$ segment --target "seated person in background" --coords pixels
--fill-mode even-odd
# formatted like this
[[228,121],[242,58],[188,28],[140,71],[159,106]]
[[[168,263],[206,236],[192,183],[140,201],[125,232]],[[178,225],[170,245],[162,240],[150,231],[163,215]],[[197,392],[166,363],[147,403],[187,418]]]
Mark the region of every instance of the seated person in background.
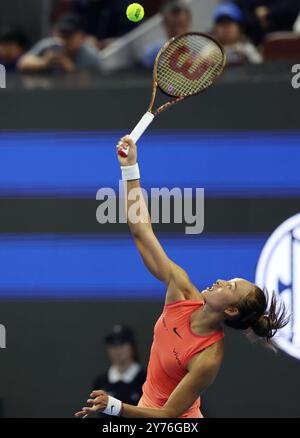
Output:
[[[126,10],[129,3],[133,3],[135,1],[103,0],[73,0],[73,8],[83,16],[85,24],[85,29],[90,41],[100,50],[105,48],[116,39],[124,35],[137,27],[140,23],[133,23],[126,18]],[[144,0],[140,2],[144,7],[145,11],[145,19],[149,18],[161,8],[169,0]]]
[[263,40],[267,33],[278,31],[292,31],[295,22],[300,11],[300,0],[235,0],[235,3],[240,7],[244,14],[245,18],[245,22],[246,32],[256,45],[260,44]]
[[81,70],[100,70],[100,60],[98,51],[85,41],[85,34],[82,27],[80,17],[74,14],[66,14],[60,18],[54,27],[54,36],[49,38],[44,39],[39,42],[27,53],[21,58],[18,64],[19,69],[23,72],[41,72],[58,71],[70,73]]
[[163,23],[165,30],[167,38],[165,40],[159,41],[152,45],[146,48],[143,57],[138,62],[148,69],[152,68],[156,57],[159,51],[167,40],[187,32],[191,31],[192,18],[191,13],[189,9],[184,2],[179,1],[175,1],[168,4],[162,9],[163,19]]
[[243,15],[240,9],[233,3],[222,3],[215,8],[214,15],[214,26],[213,33],[216,38],[225,48],[227,56],[227,65],[238,65],[248,63],[262,63],[262,57],[254,45],[248,40],[243,31]]
[[146,379],[146,374],[139,363],[137,355],[137,349],[134,334],[131,328],[121,325],[116,325],[110,334],[105,337],[105,342],[107,354],[112,364],[106,372],[95,379],[93,389],[97,389],[102,388],[110,395],[117,398],[121,398],[125,403],[129,403],[135,405],[137,404],[142,395],[142,387]]
[[[129,3],[133,3],[135,1],[103,0],[53,0],[53,10],[52,17],[55,21],[64,13],[68,11],[72,11],[81,15],[84,22],[84,27],[89,41],[100,50],[105,48],[116,39],[136,28],[140,23],[133,23],[126,18],[126,10]],[[169,0],[142,0],[141,2],[145,10],[145,19],[149,18],[158,12]]]
[[0,30],[0,64],[4,65],[7,71],[11,71],[16,70],[17,63],[20,58],[24,53],[26,49],[27,43],[27,38],[20,30],[9,27],[5,27]]
[[84,23],[84,29],[89,38],[89,40],[98,50],[102,50],[117,38],[122,36],[137,26],[137,24],[128,20],[126,16],[126,9],[128,5],[128,2],[107,0],[73,0],[73,9],[82,16]]

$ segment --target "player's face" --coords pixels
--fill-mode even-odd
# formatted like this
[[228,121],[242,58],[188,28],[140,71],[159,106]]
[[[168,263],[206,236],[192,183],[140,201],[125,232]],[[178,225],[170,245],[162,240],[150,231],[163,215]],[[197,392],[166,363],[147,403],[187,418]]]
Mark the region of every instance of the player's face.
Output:
[[110,360],[112,364],[118,366],[123,365],[131,361],[132,359],[132,347],[130,343],[124,343],[124,344],[113,346],[108,346],[107,348],[107,352]]
[[241,34],[241,29],[239,24],[233,21],[229,20],[223,20],[221,21],[215,25],[215,31],[216,37],[220,42],[222,44],[226,45],[230,45],[234,44],[240,40]]
[[212,286],[205,289],[202,293],[204,298],[206,302],[213,311],[219,312],[223,312],[227,309],[235,306],[249,294],[253,291],[255,286],[250,282],[246,280],[238,278],[236,278],[229,280],[224,280],[220,279],[215,282]]
[[169,15],[165,17],[165,25],[166,31],[169,37],[170,38],[189,32],[191,20],[189,16],[186,12],[183,11],[178,14],[174,15]]

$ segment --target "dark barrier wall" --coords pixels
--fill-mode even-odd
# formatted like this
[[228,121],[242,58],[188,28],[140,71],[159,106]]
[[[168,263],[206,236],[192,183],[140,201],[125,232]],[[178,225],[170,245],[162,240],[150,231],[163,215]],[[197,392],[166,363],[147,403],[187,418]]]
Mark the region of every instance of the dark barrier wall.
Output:
[[[0,90],[1,128],[11,130],[19,129],[24,130],[46,129],[55,130],[123,130],[128,132],[146,111],[151,96],[152,80],[151,75],[124,73],[117,76],[101,77],[91,77],[86,74],[54,78],[45,77],[39,78],[29,75],[22,78],[8,77],[7,90]],[[196,98],[192,98],[160,116],[152,126],[159,129],[212,129],[222,130],[231,129],[270,129],[299,129],[299,90],[292,87],[292,64],[285,64],[250,67],[246,69],[237,68],[226,72],[222,81]]]
[[[0,349],[0,415],[7,417],[69,417],[86,400],[93,378],[107,366],[107,360],[103,352],[102,338],[116,322],[128,323],[136,329],[142,360],[146,366],[151,343],[153,326],[162,308],[162,289],[147,278],[128,239],[127,225],[98,225],[94,216],[98,203],[94,198],[95,192],[82,191],[48,192],[45,188],[35,193],[27,190],[32,178],[39,173],[37,169],[24,179],[24,166],[38,166],[33,146],[38,154],[44,146],[55,149],[55,162],[51,162],[55,182],[55,168],[68,156],[63,154],[61,130],[69,130],[81,147],[86,138],[81,131],[110,131],[110,139],[130,130],[146,109],[150,92],[151,76],[123,74],[116,77],[94,78],[84,75],[77,77],[38,78],[34,77],[8,78],[8,88],[0,91],[1,128],[0,151],[2,170],[0,177],[0,239],[1,279],[0,323],[7,329],[7,349]],[[157,119],[145,142],[145,157],[149,151],[151,138],[167,134],[159,129],[178,129],[178,139],[186,132],[190,139],[194,132],[209,136],[206,131],[227,131],[227,139],[237,131],[242,131],[241,138],[247,138],[247,132],[268,130],[267,147],[256,145],[258,156],[268,149],[272,151],[272,138],[277,141],[275,151],[290,151],[286,158],[277,154],[278,180],[258,191],[234,186],[228,168],[228,180],[232,186],[226,192],[210,190],[205,202],[205,234],[190,242],[181,224],[157,225],[156,229],[174,254],[181,252],[182,258],[189,243],[196,252],[199,245],[202,260],[184,260],[200,283],[215,275],[228,275],[232,268],[253,276],[259,252],[268,236],[286,219],[300,211],[297,163],[290,154],[299,152],[299,91],[291,87],[291,65],[266,66],[228,72],[221,83],[201,96],[188,101]],[[226,352],[221,372],[213,386],[207,391],[203,401],[203,412],[210,417],[300,417],[299,377],[300,362],[280,351],[276,355],[258,345],[253,345],[240,333],[228,330],[226,338]],[[78,241],[77,265],[92,242],[94,254],[100,254],[104,244],[111,245],[106,261],[113,260],[113,241],[118,242],[127,250],[139,281],[135,286],[131,274],[113,278],[115,300],[110,299],[113,291],[106,289],[107,276],[97,279],[97,263],[91,267],[86,259],[82,265],[86,281],[98,286],[96,291],[81,289],[75,282],[81,278],[77,271],[72,279],[71,264],[65,265],[50,252],[52,243],[63,248]],[[35,142],[28,136],[22,141],[23,131],[50,131],[52,137],[57,135],[57,142],[37,136]],[[202,249],[214,247],[227,263],[219,267],[212,256],[207,263]],[[56,280],[66,278],[69,282],[60,284],[57,300],[52,290],[39,289],[39,281],[44,278],[57,289]],[[45,262],[40,246],[47,249],[48,259],[56,262],[44,271],[34,273],[34,262],[37,269]],[[249,148],[245,160],[239,148],[240,158],[236,165],[248,171]],[[50,181],[51,174],[40,173],[38,181]],[[34,288],[30,288],[30,274],[26,266],[32,268]],[[26,259],[27,250],[36,251],[34,257]],[[18,138],[18,145],[9,142],[13,135]],[[280,190],[280,178],[284,177],[284,190]],[[13,293],[23,298],[9,301]],[[243,251],[241,260],[236,259],[240,247]],[[107,150],[103,145],[103,157],[109,157]],[[10,262],[15,256],[17,261],[15,268]],[[8,130],[18,131],[17,135],[4,132]],[[98,300],[100,296],[106,295],[106,300]],[[92,133],[94,143],[98,134]],[[84,300],[85,290],[90,298]],[[76,157],[84,161],[84,154]],[[187,154],[186,161],[194,158]],[[23,160],[17,152],[22,150]],[[289,175],[289,167],[295,170]],[[161,169],[159,175],[165,177]]]

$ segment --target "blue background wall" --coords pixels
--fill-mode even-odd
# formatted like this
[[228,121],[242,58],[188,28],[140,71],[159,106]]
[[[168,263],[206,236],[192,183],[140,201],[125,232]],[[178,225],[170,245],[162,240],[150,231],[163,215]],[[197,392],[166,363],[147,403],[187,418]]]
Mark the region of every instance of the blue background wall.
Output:
[[[145,188],[156,187],[204,187],[208,196],[261,196],[300,195],[300,175],[298,167],[300,160],[300,131],[246,132],[230,132],[172,131],[160,133],[153,131],[145,135],[140,141],[139,160],[142,172],[142,183]],[[115,145],[124,132],[23,133],[0,133],[0,195],[85,196],[94,198],[98,189],[104,186],[117,189],[120,176],[119,168],[115,153]]]

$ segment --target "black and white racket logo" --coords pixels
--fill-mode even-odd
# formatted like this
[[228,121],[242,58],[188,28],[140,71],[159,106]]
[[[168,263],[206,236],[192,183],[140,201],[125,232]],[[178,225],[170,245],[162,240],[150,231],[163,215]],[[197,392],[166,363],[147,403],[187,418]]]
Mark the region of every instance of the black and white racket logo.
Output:
[[284,221],[272,234],[267,241],[260,255],[256,272],[256,284],[262,288],[266,287],[269,292],[275,291],[284,302],[288,313],[291,317],[288,325],[277,333],[274,339],[278,347],[295,358],[300,359],[300,213]]

